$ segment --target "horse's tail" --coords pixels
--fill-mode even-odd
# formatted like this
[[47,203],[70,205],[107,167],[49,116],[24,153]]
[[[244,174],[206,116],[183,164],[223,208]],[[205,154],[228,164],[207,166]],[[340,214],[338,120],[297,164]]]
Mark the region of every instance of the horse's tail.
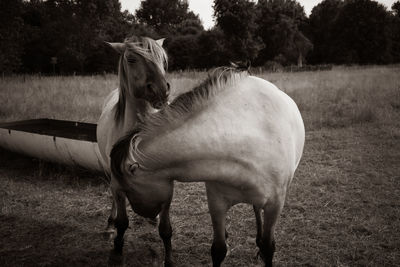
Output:
[[127,188],[129,183],[126,179],[125,179],[123,171],[123,164],[126,160],[130,149],[130,145],[132,138],[136,135],[138,131],[136,130],[135,130],[124,137],[123,137],[116,142],[113,147],[110,154],[111,163],[110,166],[112,175],[113,175],[121,186]]

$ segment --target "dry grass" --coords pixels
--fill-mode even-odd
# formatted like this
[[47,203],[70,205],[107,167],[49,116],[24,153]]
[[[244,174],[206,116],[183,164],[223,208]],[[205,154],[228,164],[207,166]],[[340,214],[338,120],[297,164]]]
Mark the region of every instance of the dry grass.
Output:
[[[400,66],[393,67],[337,68],[331,71],[295,73],[263,73],[259,75],[269,80],[288,93],[298,104],[306,124],[306,144],[303,159],[298,169],[277,228],[277,251],[275,259],[277,266],[397,266],[400,258],[400,105]],[[105,225],[111,199],[101,178],[92,174],[30,159],[0,150],[0,266],[55,266],[64,265],[87,266],[107,266],[108,253],[113,245],[99,234]],[[44,117],[96,122],[104,96],[116,86],[116,76],[40,78],[31,76],[8,78],[0,81],[0,121]],[[178,266],[197,266],[210,265],[210,249],[212,233],[203,184],[176,184],[172,212],[174,257]],[[256,259],[255,222],[251,207],[237,204],[229,213],[228,222],[230,253],[225,262],[225,266],[261,266],[260,260]],[[127,266],[155,266],[162,260],[162,244],[155,230],[132,212],[125,250]],[[184,92],[205,77],[206,73],[172,73],[168,78],[175,90]]]
[[0,81],[0,121],[41,118],[48,118],[85,121],[86,122],[96,122],[100,114],[102,105],[107,94],[118,87],[117,78],[114,74],[105,76],[69,77],[54,77],[24,76],[8,77]]

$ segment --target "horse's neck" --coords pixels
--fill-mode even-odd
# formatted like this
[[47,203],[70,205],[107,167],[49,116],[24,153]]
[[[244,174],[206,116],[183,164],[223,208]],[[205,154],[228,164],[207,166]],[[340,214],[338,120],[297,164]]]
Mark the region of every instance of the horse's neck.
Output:
[[130,131],[134,128],[136,124],[144,115],[146,111],[146,106],[144,102],[144,101],[134,98],[126,101],[123,121],[121,123],[122,131],[125,133]]
[[143,141],[139,141],[138,149],[135,154],[137,155],[139,163],[150,169],[168,167],[178,162],[188,162],[188,161],[207,158],[211,154],[218,156],[223,158],[230,151],[221,148],[227,140],[223,133],[227,129],[221,129],[226,126],[221,123],[216,128],[213,118],[206,122],[201,119],[189,120],[181,127],[164,131],[148,138],[143,137]]
[[164,135],[157,137],[141,150],[139,145],[140,152],[135,155],[141,158],[143,152],[144,157],[149,157],[145,160],[148,165],[142,163],[139,158],[134,158],[144,170],[151,173],[151,179],[168,180],[172,179],[182,182],[215,182],[224,181],[224,183],[236,187],[244,186],[249,187],[257,183],[254,179],[258,178],[250,174],[248,161],[232,156],[230,151],[222,151],[218,146],[225,142],[222,140],[219,144],[213,141],[206,145],[202,140],[197,144],[191,144],[187,143],[187,136],[180,133],[182,135]]

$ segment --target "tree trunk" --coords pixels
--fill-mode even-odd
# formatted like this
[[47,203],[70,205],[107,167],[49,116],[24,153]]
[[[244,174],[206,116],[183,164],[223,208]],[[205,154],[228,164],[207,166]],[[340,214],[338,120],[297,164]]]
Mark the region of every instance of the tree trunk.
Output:
[[302,54],[300,51],[299,54],[297,62],[298,67],[300,67],[300,69],[303,65],[303,61]]

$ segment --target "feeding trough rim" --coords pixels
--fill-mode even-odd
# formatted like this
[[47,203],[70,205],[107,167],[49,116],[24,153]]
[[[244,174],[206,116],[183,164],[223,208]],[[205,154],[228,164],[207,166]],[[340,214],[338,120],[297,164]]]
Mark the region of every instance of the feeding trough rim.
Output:
[[83,140],[93,142],[97,142],[96,133],[97,124],[75,121],[58,120],[56,119],[41,118],[39,119],[32,119],[16,121],[6,122],[0,123],[0,128],[25,132],[33,133],[41,135],[46,135],[56,137],[60,137],[77,140]]

